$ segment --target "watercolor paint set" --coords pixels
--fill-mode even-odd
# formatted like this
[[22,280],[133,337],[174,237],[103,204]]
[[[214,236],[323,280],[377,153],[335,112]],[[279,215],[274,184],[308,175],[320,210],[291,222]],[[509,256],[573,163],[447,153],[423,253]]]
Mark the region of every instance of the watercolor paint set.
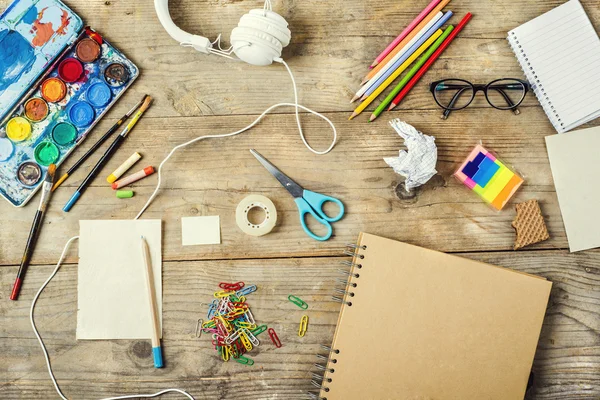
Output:
[[524,182],[523,178],[509,168],[494,155],[482,146],[478,144],[470,154],[454,175],[458,180],[478,195],[496,210],[501,210]]
[[60,165],[74,148],[81,143],[96,124],[138,76],[139,70],[131,61],[93,30],[84,27],[81,18],[58,0],[15,0],[0,17],[0,194],[16,207],[25,205],[39,188],[50,164]]

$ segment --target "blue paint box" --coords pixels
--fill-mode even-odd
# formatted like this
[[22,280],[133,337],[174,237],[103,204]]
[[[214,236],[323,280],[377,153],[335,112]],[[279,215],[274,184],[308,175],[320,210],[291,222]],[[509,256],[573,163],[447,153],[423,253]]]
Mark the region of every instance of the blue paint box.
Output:
[[50,164],[60,165],[76,146],[81,143],[96,124],[138,76],[139,70],[131,61],[93,30],[84,27],[80,17],[58,0],[16,0],[0,15],[0,195],[17,207],[25,205],[39,188]]

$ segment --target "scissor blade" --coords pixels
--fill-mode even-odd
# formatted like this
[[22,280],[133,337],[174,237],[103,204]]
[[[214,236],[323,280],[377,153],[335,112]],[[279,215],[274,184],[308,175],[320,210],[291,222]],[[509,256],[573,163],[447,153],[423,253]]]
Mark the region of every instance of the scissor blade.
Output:
[[304,189],[272,164],[254,149],[250,149],[250,151],[265,168],[281,183],[283,187],[287,189],[290,194],[295,198],[299,198],[303,196]]

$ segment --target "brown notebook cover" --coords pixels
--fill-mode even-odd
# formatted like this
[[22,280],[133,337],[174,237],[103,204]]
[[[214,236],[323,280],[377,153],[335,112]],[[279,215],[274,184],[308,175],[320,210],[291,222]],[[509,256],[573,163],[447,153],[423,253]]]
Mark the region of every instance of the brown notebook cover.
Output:
[[332,345],[339,353],[331,352],[320,397],[328,400],[347,399],[456,400],[523,400],[552,284],[543,278],[366,234],[361,232],[353,263],[363,265],[360,269],[355,265],[349,283],[356,283],[357,287],[347,286],[354,295],[345,297]]

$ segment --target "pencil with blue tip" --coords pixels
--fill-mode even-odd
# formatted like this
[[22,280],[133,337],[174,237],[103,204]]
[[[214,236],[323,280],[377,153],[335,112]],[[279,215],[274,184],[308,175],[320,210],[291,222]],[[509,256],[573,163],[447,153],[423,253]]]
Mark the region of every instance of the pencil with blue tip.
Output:
[[364,101],[356,108],[349,119],[351,120],[361,113],[397,78],[422,54],[442,35],[442,30],[439,29],[418,49],[384,82]]
[[152,321],[152,331],[151,340],[154,364],[155,368],[162,368],[164,365],[160,337],[160,332],[161,330],[156,297],[155,284],[153,273],[152,264],[149,246],[144,236],[141,236],[141,247],[144,263],[144,267],[146,279],[146,284],[148,291],[148,295],[151,319]]
[[392,101],[397,95],[428,60],[450,34],[455,26],[449,25],[444,32],[419,60],[407,74],[402,79],[394,89],[376,109],[372,114],[369,121],[370,122],[374,121]]

